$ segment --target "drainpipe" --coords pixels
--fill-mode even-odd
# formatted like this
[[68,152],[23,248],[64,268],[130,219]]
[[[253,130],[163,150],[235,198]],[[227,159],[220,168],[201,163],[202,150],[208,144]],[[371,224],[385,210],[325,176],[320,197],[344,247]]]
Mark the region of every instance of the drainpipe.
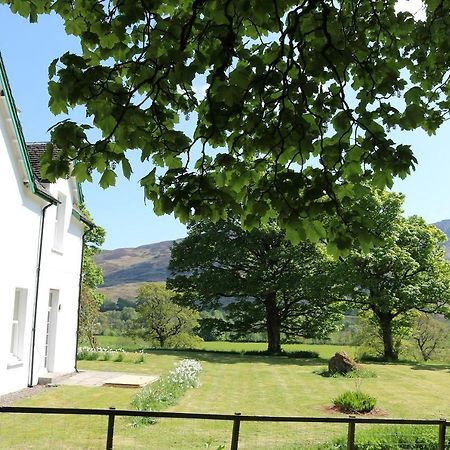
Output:
[[40,275],[42,255],[43,239],[46,209],[55,204],[53,203],[48,203],[42,210],[42,214],[40,226],[37,267],[36,272],[36,279],[35,292],[34,307],[33,320],[31,341],[30,356],[30,362],[29,375],[28,388],[33,386],[34,371],[35,349],[36,332],[37,316],[37,312],[39,295]]
[[88,230],[85,230],[82,236],[82,246],[80,266],[79,283],[78,305],[77,316],[76,340],[75,353],[75,364],[74,369],[78,374],[77,359],[77,353],[79,341],[79,331],[80,321],[81,299],[82,280],[83,270],[83,262],[85,247],[85,235],[94,228],[94,225],[86,221],[82,221],[88,226]]

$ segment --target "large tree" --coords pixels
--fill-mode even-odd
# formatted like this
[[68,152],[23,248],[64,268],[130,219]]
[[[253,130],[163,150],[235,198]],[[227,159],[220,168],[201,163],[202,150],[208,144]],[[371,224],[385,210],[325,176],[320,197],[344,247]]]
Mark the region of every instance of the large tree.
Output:
[[[450,304],[450,263],[444,259],[444,251],[441,244],[446,241],[446,236],[433,225],[428,225],[422,218],[415,216],[404,218],[401,210],[402,196],[384,193],[375,196],[384,206],[378,225],[383,224],[379,231],[373,230],[379,237],[377,244],[368,252],[357,249],[351,251],[348,257],[339,263],[337,276],[343,289],[342,293],[352,305],[363,310],[370,310],[382,336],[384,349],[384,358],[389,361],[398,359],[397,349],[394,345],[394,334],[396,324],[406,325],[408,313],[415,310],[430,313],[446,311]],[[389,223],[382,219],[383,214],[389,218]]]
[[173,245],[169,268],[173,273],[167,284],[178,293],[178,301],[201,310],[223,307],[227,315],[222,322],[225,328],[238,334],[263,331],[267,333],[268,351],[272,353],[280,353],[282,333],[289,338],[322,336],[334,328],[339,317],[337,306],[333,304],[332,284],[329,276],[333,263],[321,245],[304,242],[294,246],[285,238],[285,234],[274,223],[249,231],[243,231],[237,219],[214,223],[207,221],[191,224],[187,237],[182,241]]
[[[49,65],[50,110],[57,115],[80,105],[86,107],[87,123],[64,120],[52,129],[52,141],[60,150],[56,160],[50,144],[43,167],[48,180],[68,174],[71,161],[76,161],[72,172],[81,181],[89,179],[94,168],[102,174],[100,183],[104,188],[114,184],[119,166],[127,177],[131,172],[128,149],[137,150],[142,161],[150,160],[154,165],[141,181],[146,197],[153,201],[156,214],[173,213],[182,221],[201,218],[223,219],[231,209],[247,227],[256,227],[270,215],[295,239],[324,237],[339,248],[347,247],[349,234],[367,242],[371,234],[358,232],[368,227],[364,212],[357,208],[341,209],[368,193],[360,185],[390,186],[395,176],[405,177],[417,162],[409,145],[395,144],[388,132],[393,128],[408,130],[421,128],[433,134],[449,113],[449,55],[447,32],[450,26],[450,2],[439,0],[423,0],[425,20],[417,20],[409,13],[396,11],[397,0],[276,0],[270,1],[248,0],[207,1],[203,0],[71,0],[0,0],[13,10],[35,22],[40,14],[55,13],[61,16],[67,33],[80,38],[81,54],[66,53]],[[189,117],[189,127],[178,126]],[[334,220],[321,220],[326,214]],[[101,133],[89,132],[92,126]]]

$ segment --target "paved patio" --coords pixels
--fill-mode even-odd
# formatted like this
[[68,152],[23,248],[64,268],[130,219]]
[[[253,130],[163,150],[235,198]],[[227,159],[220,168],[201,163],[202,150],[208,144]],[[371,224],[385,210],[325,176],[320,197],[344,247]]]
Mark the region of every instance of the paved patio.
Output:
[[106,386],[138,388],[154,382],[160,377],[154,375],[146,375],[129,373],[117,372],[93,371],[82,371],[54,380],[54,384],[63,385],[71,385],[91,387]]

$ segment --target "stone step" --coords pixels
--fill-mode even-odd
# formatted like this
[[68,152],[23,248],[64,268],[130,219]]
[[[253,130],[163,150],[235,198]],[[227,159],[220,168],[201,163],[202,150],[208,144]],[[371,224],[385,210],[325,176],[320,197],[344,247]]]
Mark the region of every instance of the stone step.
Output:
[[122,374],[115,377],[110,378],[103,383],[103,386],[121,387],[130,388],[138,388],[154,382],[160,377],[156,376],[134,375],[132,374]]
[[73,373],[56,373],[50,372],[38,378],[38,385],[50,385],[59,384],[60,382],[73,375]]

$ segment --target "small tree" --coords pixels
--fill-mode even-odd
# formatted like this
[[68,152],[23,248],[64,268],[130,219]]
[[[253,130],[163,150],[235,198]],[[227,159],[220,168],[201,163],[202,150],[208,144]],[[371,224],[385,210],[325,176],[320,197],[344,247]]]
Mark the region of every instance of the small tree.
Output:
[[[105,230],[97,226],[85,233],[84,242],[82,268],[82,279],[80,296],[79,337],[80,341],[88,343],[92,347],[96,346],[95,335],[98,331],[98,321],[99,309],[105,297],[97,291],[97,286],[103,283],[103,277],[102,270],[95,263],[93,259],[94,255],[98,253],[105,239]],[[81,209],[86,218],[90,218],[90,214],[83,205]]]
[[449,326],[444,321],[439,320],[428,314],[421,314],[415,321],[415,325],[413,333],[413,338],[417,346],[424,361],[428,361],[449,336]]
[[136,310],[137,316],[133,323],[133,329],[130,334],[146,339],[158,340],[160,347],[164,347],[169,339],[173,342],[175,337],[185,335],[193,335],[199,324],[200,315],[195,311],[186,307],[177,305],[173,300],[174,293],[166,288],[163,283],[147,283],[139,288],[138,293]]

